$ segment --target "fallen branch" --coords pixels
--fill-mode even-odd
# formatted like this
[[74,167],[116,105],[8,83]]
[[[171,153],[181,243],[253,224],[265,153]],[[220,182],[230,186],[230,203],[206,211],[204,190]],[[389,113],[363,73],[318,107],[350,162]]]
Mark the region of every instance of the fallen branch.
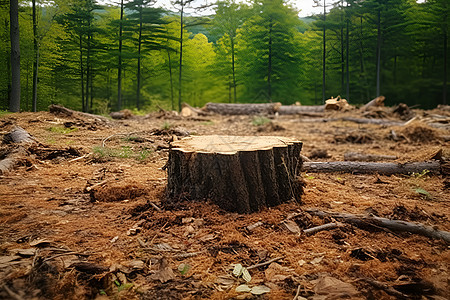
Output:
[[371,108],[376,107],[384,106],[384,102],[385,98],[384,96],[378,96],[363,106],[361,108],[362,111],[365,111]]
[[372,162],[386,160],[393,160],[397,159],[397,156],[385,155],[366,154],[362,153],[354,152],[346,152],[344,155],[344,160],[347,161],[361,161]]
[[303,230],[303,232],[307,235],[312,235],[318,232],[326,230],[330,230],[335,228],[339,226],[339,224],[337,223],[329,223],[322,225],[318,226]]
[[364,174],[372,174],[377,173],[386,175],[399,174],[420,173],[426,170],[433,174],[437,174],[441,173],[441,163],[438,161],[416,162],[400,164],[402,163],[386,163],[364,162],[338,161],[336,162],[304,162],[302,165],[302,170],[308,172],[326,173],[331,172],[357,173]]
[[335,219],[338,219],[344,222],[350,223],[362,228],[373,227],[387,228],[388,229],[395,232],[406,232],[420,235],[435,239],[441,239],[447,243],[450,243],[450,232],[437,230],[430,226],[422,225],[424,224],[410,222],[399,220],[393,220],[385,218],[373,216],[348,214],[344,213],[328,212],[313,209],[305,210],[312,215],[323,217],[331,217]]
[[396,290],[392,287],[384,283],[374,280],[366,278],[362,278],[362,280],[366,282],[375,287],[384,291],[388,294],[396,297],[402,299],[410,299],[410,297]]
[[246,268],[248,270],[256,268],[267,265],[271,264],[271,263],[282,259],[284,257],[277,257],[275,258],[274,258],[266,262],[262,263],[255,264]]
[[62,115],[68,117],[79,117],[77,118],[83,117],[88,119],[92,119],[103,123],[108,123],[112,122],[108,118],[98,115],[91,114],[77,111],[69,109],[59,105],[54,105],[54,104],[49,106],[49,112],[53,114]]

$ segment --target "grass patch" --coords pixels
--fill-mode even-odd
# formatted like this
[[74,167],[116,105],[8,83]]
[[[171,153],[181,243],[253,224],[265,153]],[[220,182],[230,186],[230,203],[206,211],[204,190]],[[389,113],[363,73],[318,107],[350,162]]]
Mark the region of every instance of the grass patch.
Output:
[[212,121],[206,121],[199,124],[203,125],[214,125],[214,122]]
[[6,110],[0,110],[0,117],[1,117],[8,115],[13,113]]
[[149,158],[153,151],[146,148],[134,149],[128,146],[123,146],[119,148],[112,148],[99,146],[95,146],[93,149],[94,159],[100,161],[110,160],[114,158],[125,159],[135,159],[139,161],[144,161]]
[[167,121],[164,121],[163,125],[162,125],[161,129],[165,130],[169,130],[172,126],[172,124]]
[[67,134],[78,130],[78,128],[70,128],[59,126],[55,126],[47,128],[48,131],[54,133],[63,134]]
[[254,116],[256,117],[253,117],[252,121],[252,125],[257,126],[261,126],[271,122],[271,120],[266,117],[258,116]]

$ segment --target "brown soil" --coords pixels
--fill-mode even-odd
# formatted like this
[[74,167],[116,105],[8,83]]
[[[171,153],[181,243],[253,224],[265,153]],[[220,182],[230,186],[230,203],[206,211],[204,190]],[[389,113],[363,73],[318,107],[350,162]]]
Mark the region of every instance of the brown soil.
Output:
[[[40,144],[29,149],[29,155],[12,171],[0,177],[0,299],[293,299],[295,295],[310,299],[345,299],[344,287],[353,291],[349,297],[361,299],[444,299],[448,298],[450,249],[446,242],[408,233],[396,233],[380,228],[358,228],[347,224],[309,236],[292,233],[287,225],[292,220],[301,230],[334,221],[309,215],[305,210],[310,207],[328,211],[373,215],[425,224],[449,232],[450,198],[448,179],[444,176],[430,176],[426,173],[406,175],[301,174],[307,184],[301,203],[290,203],[247,215],[226,212],[208,202],[168,202],[165,197],[166,173],[163,169],[167,161],[169,143],[186,135],[280,135],[304,141],[302,155],[324,161],[340,161],[347,151],[398,156],[398,162],[419,161],[432,158],[439,150],[441,159],[449,159],[450,147],[443,137],[450,135],[449,127],[436,129],[417,121],[403,128],[366,124],[362,125],[346,121],[312,122],[295,116],[274,118],[269,125],[254,126],[251,117],[211,116],[208,120],[152,115],[102,123],[42,112],[4,115],[0,120],[0,138],[16,124],[28,131]],[[236,287],[246,282],[232,275],[234,263],[247,267],[279,257],[277,262],[248,270],[252,277],[247,286],[265,285],[271,289],[269,293],[255,295],[235,291]],[[346,282],[336,286],[337,294],[319,287],[326,275]],[[450,113],[434,109],[433,114],[449,117]],[[0,160],[9,149],[5,145],[0,148]],[[373,281],[392,288],[384,289]],[[250,230],[246,227],[261,222]],[[427,113],[415,110],[419,116]]]

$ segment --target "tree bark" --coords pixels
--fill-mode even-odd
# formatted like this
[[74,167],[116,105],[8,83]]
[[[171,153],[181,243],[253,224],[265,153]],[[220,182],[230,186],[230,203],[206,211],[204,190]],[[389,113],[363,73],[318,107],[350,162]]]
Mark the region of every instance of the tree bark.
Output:
[[310,105],[301,106],[297,106],[293,105],[289,106],[284,105],[280,107],[279,106],[278,113],[281,115],[289,115],[302,114],[321,113],[325,112],[325,105],[314,105],[308,106]]
[[36,143],[35,139],[27,132],[22,128],[17,126],[13,128],[10,132],[5,135],[2,142],[3,144],[7,144],[20,145],[17,147],[15,146],[10,152],[5,155],[3,159],[0,160],[0,176],[12,170],[19,162],[21,157],[23,157],[26,153],[26,149],[21,145],[26,144]]
[[179,67],[179,76],[178,103],[178,111],[181,111],[182,107],[182,64],[183,44],[183,31],[184,25],[183,21],[184,7],[185,3],[181,0],[180,5],[181,5],[180,16],[180,46]]
[[255,212],[266,206],[274,206],[294,199],[300,202],[303,189],[298,177],[302,162],[300,158],[302,143],[296,140],[282,137],[202,136],[193,136],[173,143],[167,166],[168,176],[167,195],[170,200],[177,201],[181,199],[198,200],[210,200],[225,210],[241,213],[248,213]]
[[[372,174],[377,173],[386,175],[399,174],[420,173],[426,170],[433,174],[437,174],[441,173],[441,165],[440,161],[414,162],[402,164],[400,163],[385,163],[363,162],[337,161],[335,162],[303,162],[302,171],[311,172],[325,172],[323,173],[334,172],[354,173],[363,174]],[[448,173],[445,170],[443,173]]]
[[10,0],[10,30],[11,52],[11,89],[9,106],[9,110],[13,112],[20,112],[20,92],[21,88],[20,81],[20,48],[19,25],[18,13],[19,9],[18,4],[18,0]]
[[33,76],[32,107],[32,111],[35,112],[37,111],[37,90],[38,78],[39,56],[39,49],[38,40],[37,25],[36,0],[32,0],[32,8],[33,30],[33,41],[34,51],[33,72]]
[[118,72],[118,96],[117,109],[120,111],[122,108],[122,39],[123,23],[123,19],[124,7],[123,0],[121,0],[120,20],[119,29],[119,43]]
[[362,111],[365,111],[371,108],[376,107],[384,106],[384,102],[385,98],[384,96],[377,96],[377,97],[367,103],[363,106],[361,108]]
[[66,108],[62,106],[56,105],[55,106],[54,104],[49,106],[49,112],[54,114],[61,115],[68,117],[73,117],[78,118],[83,117],[88,119],[92,119],[99,122],[106,124],[110,123],[111,122],[108,118],[98,115],[91,114],[77,111]]
[[361,161],[372,162],[386,160],[393,160],[397,159],[397,156],[385,155],[366,154],[362,153],[352,152],[346,152],[344,155],[344,160],[347,161]]
[[206,111],[224,115],[244,115],[267,114],[274,114],[281,107],[281,103],[257,103],[241,104],[219,103],[214,103],[210,102],[206,104],[205,109]]
[[374,228],[380,228],[378,227],[386,228],[392,231],[399,232],[407,232],[421,235],[435,239],[441,239],[450,244],[450,232],[437,230],[430,226],[428,226],[418,223],[409,222],[401,220],[393,220],[376,216],[358,215],[348,214],[344,213],[328,212],[312,209],[310,209],[305,211],[309,213],[309,214],[321,217],[331,217],[338,220],[353,224],[359,227],[365,228],[369,227]]

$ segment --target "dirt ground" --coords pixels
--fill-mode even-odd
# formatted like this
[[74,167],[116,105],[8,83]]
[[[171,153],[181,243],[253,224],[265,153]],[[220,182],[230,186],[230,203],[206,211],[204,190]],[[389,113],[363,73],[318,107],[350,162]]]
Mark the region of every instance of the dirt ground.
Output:
[[[268,118],[245,116],[212,116],[189,118],[157,113],[120,120],[102,120],[53,114],[48,112],[9,114],[0,117],[0,138],[17,125],[29,132],[37,141],[20,160],[15,169],[0,176],[0,299],[449,299],[449,278],[450,247],[445,241],[410,233],[400,233],[376,227],[360,228],[348,223],[339,223],[338,227],[308,236],[292,232],[292,226],[305,229],[332,222],[333,218],[312,216],[307,210],[314,208],[324,211],[371,215],[420,223],[444,231],[450,231],[450,186],[448,177],[425,172],[392,176],[339,173],[302,173],[306,185],[301,203],[288,203],[247,215],[226,212],[207,202],[169,202],[165,199],[166,173],[163,168],[167,161],[170,142],[188,135],[272,135],[294,137],[303,141],[302,154],[314,161],[342,161],[346,152],[394,155],[400,163],[430,160],[440,151],[439,160],[449,160],[450,112],[446,110],[413,110],[417,120],[403,126],[363,124],[343,120],[342,117],[362,117],[359,111],[326,113],[321,119],[301,116],[272,116]],[[404,122],[389,107],[368,117],[376,118],[381,116],[393,121]],[[4,158],[12,146],[1,145],[0,158]],[[240,276],[239,264],[246,268]]]

